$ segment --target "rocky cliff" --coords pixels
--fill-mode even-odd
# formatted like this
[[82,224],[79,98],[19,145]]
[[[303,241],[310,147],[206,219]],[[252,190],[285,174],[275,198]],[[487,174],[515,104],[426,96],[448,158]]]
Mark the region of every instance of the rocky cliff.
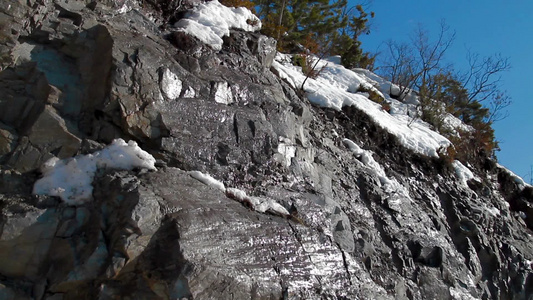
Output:
[[[274,67],[275,41],[255,32],[231,29],[218,50],[172,26],[200,1],[122,1],[8,0],[0,2],[0,299],[533,299],[533,190],[484,155],[469,164],[475,178],[459,178],[448,158],[413,152],[360,108],[352,105],[336,109],[316,107]],[[76,201],[33,192],[34,183],[46,173],[41,166],[52,158],[79,163],[82,155],[94,154],[118,138],[134,142],[155,158],[155,169],[133,168],[126,170],[99,167],[93,171],[91,199]],[[386,190],[384,180],[402,188]]]

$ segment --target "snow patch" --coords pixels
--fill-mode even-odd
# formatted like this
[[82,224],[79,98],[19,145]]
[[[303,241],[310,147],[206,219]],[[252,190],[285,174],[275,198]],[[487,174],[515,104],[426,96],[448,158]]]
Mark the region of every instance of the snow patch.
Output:
[[223,42],[222,37],[230,35],[230,29],[241,29],[247,31],[257,31],[261,29],[261,21],[251,11],[244,7],[230,8],[221,4],[216,0],[200,4],[191,11],[182,19],[178,21],[175,25],[179,30],[194,36],[215,50],[221,50]]
[[227,105],[233,103],[233,95],[230,87],[228,83],[226,82],[217,82],[215,86],[215,93],[214,98],[215,96],[215,101],[218,103],[226,104]]
[[464,186],[468,187],[468,186],[467,182],[472,179],[476,179],[476,177],[472,172],[472,171],[465,166],[459,161],[455,160],[452,164],[455,170],[456,174],[459,179],[459,180],[463,185]]
[[510,170],[499,164],[497,164],[497,167],[505,172],[507,172],[518,186],[518,188],[522,191],[524,188],[529,187],[533,187],[525,182],[522,178]]
[[296,148],[290,139],[283,137],[280,136],[279,139],[278,148],[277,146],[277,151],[282,157],[282,161],[284,165],[284,166],[288,167],[290,166],[292,162],[292,158],[294,158],[296,154]]
[[184,96],[183,94],[183,98],[195,98],[196,96],[196,92],[192,87],[188,87],[185,91]]
[[443,120],[443,126],[447,129],[454,131],[460,130],[463,131],[470,132],[474,130],[474,128],[473,127],[462,122],[461,120],[449,113],[446,113]]
[[212,177],[211,175],[203,173],[199,171],[190,171],[189,174],[192,177],[205,184],[206,185],[210,186],[224,192],[226,191],[224,184],[220,181]]
[[207,185],[217,189],[225,193],[227,197],[249,206],[256,211],[263,213],[268,212],[274,213],[279,215],[286,216],[290,214],[283,206],[272,199],[259,197],[248,196],[245,191],[239,189],[233,188],[226,188],[224,184],[220,181],[212,177],[211,175],[203,173],[199,171],[191,171],[188,172],[190,176]]
[[177,75],[172,72],[168,69],[165,69],[162,76],[161,83],[160,82],[162,92],[164,93],[166,97],[173,100],[179,97],[181,93],[182,87],[182,82],[178,77]]
[[500,210],[494,207],[486,207],[486,211],[491,215],[494,217],[498,217],[500,214]]
[[41,168],[43,175],[34,185],[32,194],[41,195],[59,196],[64,202],[73,205],[81,204],[91,199],[93,190],[92,182],[95,174],[98,169],[115,169],[130,170],[134,168],[143,168],[155,170],[155,158],[140,148],[134,140],[127,143],[121,139],[116,139],[110,145],[103,149],[92,154],[84,155],[79,155],[73,158],[63,159],[53,158],[47,161]]
[[379,184],[382,189],[388,196],[387,201],[390,208],[399,211],[401,203],[404,199],[413,202],[406,188],[400,184],[397,180],[388,178],[383,167],[376,161],[374,159],[371,151],[361,149],[359,146],[349,139],[343,139],[343,142],[346,146],[364,165],[370,169],[370,173],[376,176],[379,180]]
[[230,198],[251,206],[256,211],[264,213],[268,211],[274,213],[286,216],[290,214],[283,206],[272,199],[266,198],[248,196],[244,191],[234,188],[228,188],[226,191],[226,195]]

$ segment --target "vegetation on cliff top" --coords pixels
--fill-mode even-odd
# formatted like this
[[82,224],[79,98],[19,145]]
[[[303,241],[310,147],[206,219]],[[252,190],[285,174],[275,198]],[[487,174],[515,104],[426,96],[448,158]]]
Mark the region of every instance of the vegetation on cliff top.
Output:
[[[500,87],[500,74],[510,68],[508,59],[498,55],[482,58],[475,54],[469,54],[467,71],[457,71],[450,65],[444,63],[444,56],[454,40],[455,34],[443,21],[436,37],[433,41],[429,33],[420,26],[413,34],[410,43],[386,42],[386,51],[380,54],[380,62],[376,62],[376,55],[363,51],[359,39],[361,35],[370,33],[369,21],[374,17],[374,12],[366,13],[364,4],[349,6],[346,0],[331,1],[327,0],[222,0],[221,3],[230,6],[244,6],[255,11],[263,22],[262,33],[275,38],[278,43],[278,51],[295,54],[293,63],[300,66],[308,77],[316,77],[320,72],[310,55],[316,55],[320,59],[327,56],[340,55],[342,64],[347,68],[363,68],[373,70],[399,87],[400,92],[391,96],[403,101],[408,94],[415,93],[418,100],[416,112],[412,120],[419,118],[429,123],[436,130],[451,140],[456,148],[448,150],[448,155],[466,162],[479,155],[495,158],[494,152],[499,148],[493,132],[492,123],[506,117],[505,108],[510,105],[510,98]],[[457,132],[451,132],[442,125],[447,112],[471,126],[472,130]]]

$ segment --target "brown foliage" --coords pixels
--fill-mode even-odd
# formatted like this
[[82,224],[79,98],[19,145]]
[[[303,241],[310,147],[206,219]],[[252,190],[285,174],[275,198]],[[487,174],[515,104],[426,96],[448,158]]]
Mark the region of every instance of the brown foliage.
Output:
[[498,143],[494,139],[494,131],[492,128],[490,123],[482,122],[478,122],[473,125],[473,131],[468,131],[458,130],[459,135],[452,135],[447,137],[452,143],[454,147],[447,150],[447,155],[450,156],[451,160],[457,159],[463,162],[474,162],[479,160],[479,158],[488,157],[494,157],[494,151],[498,149]]
[[384,98],[377,92],[373,89],[368,88],[361,85],[358,89],[358,92],[368,93],[369,94],[368,98],[373,101],[381,105],[384,110],[388,112],[390,111],[390,104],[386,102]]
[[220,0],[219,2],[223,5],[229,7],[243,7],[247,8],[253,12],[255,11],[254,8],[255,4],[248,0]]

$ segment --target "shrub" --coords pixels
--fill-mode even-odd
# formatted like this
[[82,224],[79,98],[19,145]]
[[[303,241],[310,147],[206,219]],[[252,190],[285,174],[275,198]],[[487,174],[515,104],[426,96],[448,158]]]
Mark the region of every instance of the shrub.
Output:
[[255,4],[248,0],[220,0],[219,2],[223,5],[229,7],[243,7],[247,8],[253,12],[255,12]]
[[[366,87],[367,86],[360,85],[358,89],[358,92],[367,93],[369,94],[369,99],[379,104],[381,104],[385,111],[390,111],[390,104],[386,102],[384,98],[374,89]],[[387,108],[386,110],[384,106],[388,106],[388,110]]]
[[305,76],[313,79],[317,78],[324,68],[316,69],[315,64],[315,60],[314,60],[312,55],[308,54],[298,54],[293,56],[292,61],[293,65],[302,67],[302,71]]
[[495,139],[493,130],[490,123],[484,122],[479,122],[473,125],[473,130],[471,131],[457,130],[458,134],[446,136],[455,147],[453,154],[454,154],[453,158],[465,162],[475,162],[481,157],[486,157],[495,158],[495,153],[499,148],[498,143]]

